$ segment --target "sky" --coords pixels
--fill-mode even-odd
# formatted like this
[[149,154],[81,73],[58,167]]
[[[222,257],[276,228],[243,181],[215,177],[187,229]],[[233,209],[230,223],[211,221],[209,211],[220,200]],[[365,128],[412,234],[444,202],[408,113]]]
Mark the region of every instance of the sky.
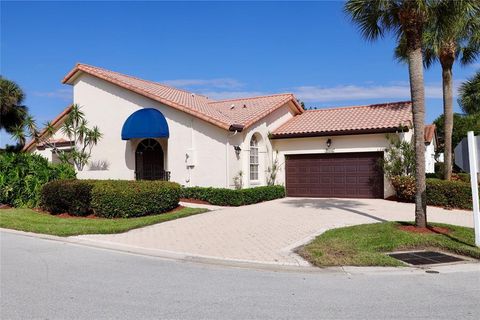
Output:
[[[52,119],[72,101],[72,87],[61,83],[61,79],[79,62],[92,65],[185,89],[217,99],[292,92],[310,108],[319,108],[410,100],[407,66],[396,61],[393,56],[395,40],[391,34],[376,42],[366,42],[342,10],[343,2],[74,2],[12,2],[0,1],[0,75],[19,84],[26,94],[25,103],[39,124]],[[442,113],[441,69],[436,65],[425,72],[427,115],[425,121],[429,123]],[[480,66],[480,62],[469,66],[454,65],[455,92],[462,81],[473,75]],[[0,146],[13,143],[5,132],[0,132]],[[456,102],[454,111],[460,111]]]

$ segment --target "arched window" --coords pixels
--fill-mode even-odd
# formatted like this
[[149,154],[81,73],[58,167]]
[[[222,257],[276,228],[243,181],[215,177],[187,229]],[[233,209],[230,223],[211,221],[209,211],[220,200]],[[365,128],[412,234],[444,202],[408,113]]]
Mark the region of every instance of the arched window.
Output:
[[251,140],[250,141],[250,180],[251,180],[255,181],[259,179],[259,165],[258,146],[258,142],[255,136],[252,136]]

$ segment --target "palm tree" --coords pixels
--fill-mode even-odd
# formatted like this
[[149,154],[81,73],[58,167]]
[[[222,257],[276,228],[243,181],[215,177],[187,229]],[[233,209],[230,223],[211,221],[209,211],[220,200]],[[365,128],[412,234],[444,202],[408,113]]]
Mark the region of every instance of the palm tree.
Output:
[[[478,31],[480,28],[480,2],[477,0],[465,0],[461,1],[441,1],[437,3],[429,20],[425,27],[423,35],[424,66],[428,68],[437,61],[441,63],[442,73],[443,105],[444,109],[444,137],[445,147],[444,152],[445,162],[444,179],[450,180],[452,171],[452,143],[453,121],[453,81],[452,70],[454,62],[458,59],[464,65],[474,62],[480,52],[480,37]],[[399,60],[405,61],[407,56],[405,39],[402,39],[395,50],[395,54]]]
[[459,89],[459,97],[458,101],[464,113],[471,115],[480,113],[480,71],[477,71],[475,75],[471,78],[462,83]]
[[345,11],[351,18],[352,22],[358,26],[364,38],[372,41],[382,37],[388,32],[394,33],[398,39],[405,38],[410,82],[410,89],[413,108],[413,123],[414,131],[416,172],[415,173],[416,186],[415,205],[415,221],[417,227],[427,227],[425,167],[424,126],[425,113],[422,42],[424,26],[430,18],[432,9],[430,1],[424,0],[348,0],[345,6]]
[[28,108],[22,104],[25,96],[21,88],[14,82],[0,76],[0,129],[4,129],[8,134],[15,134],[22,125],[28,113]]

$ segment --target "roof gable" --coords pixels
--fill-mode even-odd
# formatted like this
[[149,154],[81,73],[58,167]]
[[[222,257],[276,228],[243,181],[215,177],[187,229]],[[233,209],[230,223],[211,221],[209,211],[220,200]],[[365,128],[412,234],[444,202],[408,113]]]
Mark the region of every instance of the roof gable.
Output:
[[424,135],[425,143],[429,144],[433,142],[432,141],[436,140],[436,128],[435,124],[431,124],[429,125],[425,125],[424,131]]
[[[298,113],[302,113],[303,109],[298,104],[293,94],[284,94],[229,100],[214,101],[205,96],[192,93],[184,90],[178,89],[155,82],[141,79],[100,68],[83,64],[77,64],[65,77],[62,82],[70,85],[80,71],[91,75],[164,104],[197,117],[227,130],[232,126],[241,127],[247,127],[286,103],[291,100],[294,102]],[[232,107],[232,104],[237,106]]]

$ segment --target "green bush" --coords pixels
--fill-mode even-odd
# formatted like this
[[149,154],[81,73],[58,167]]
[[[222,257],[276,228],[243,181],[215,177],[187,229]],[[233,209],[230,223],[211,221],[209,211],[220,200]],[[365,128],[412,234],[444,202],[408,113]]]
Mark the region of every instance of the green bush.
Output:
[[58,179],[72,179],[76,177],[75,170],[70,165],[64,164],[51,164],[43,156],[27,153],[20,153],[2,152],[0,155],[0,203],[2,203],[17,207],[35,207],[39,204],[41,188],[47,182]]
[[[427,205],[439,206],[449,208],[472,209],[472,198],[470,184],[462,181],[450,181],[438,179],[426,179]],[[391,181],[396,193],[397,197],[401,200],[413,203],[415,195],[415,181],[413,177],[406,176],[396,177],[392,177]]]
[[179,202],[181,190],[180,186],[176,183],[161,181],[136,181],[114,180],[69,180],[67,181],[57,181],[46,184],[42,191],[42,208],[52,213],[60,213],[67,212],[73,215],[84,215],[90,213],[94,213],[97,217],[114,218],[123,218],[136,217],[167,212],[177,207]]
[[89,181],[79,180],[55,180],[44,185],[41,191],[41,199],[40,203],[42,208],[53,214],[66,213],[79,216],[88,215],[91,211],[91,204],[93,184]]
[[276,186],[263,186],[259,187],[236,190],[224,188],[198,187],[190,187],[182,189],[181,198],[202,200],[214,205],[231,206],[238,206],[257,203],[285,197],[285,190],[283,186]]
[[179,184],[171,182],[161,181],[135,181],[113,180],[107,180],[103,181],[95,181],[92,191],[92,202],[91,206],[96,216],[108,218],[123,218],[136,217],[167,212],[178,206],[181,192],[181,188]]
[[427,179],[427,203],[430,205],[440,206],[449,208],[472,209],[473,206],[471,188],[470,184],[460,181],[451,181],[436,179]]

